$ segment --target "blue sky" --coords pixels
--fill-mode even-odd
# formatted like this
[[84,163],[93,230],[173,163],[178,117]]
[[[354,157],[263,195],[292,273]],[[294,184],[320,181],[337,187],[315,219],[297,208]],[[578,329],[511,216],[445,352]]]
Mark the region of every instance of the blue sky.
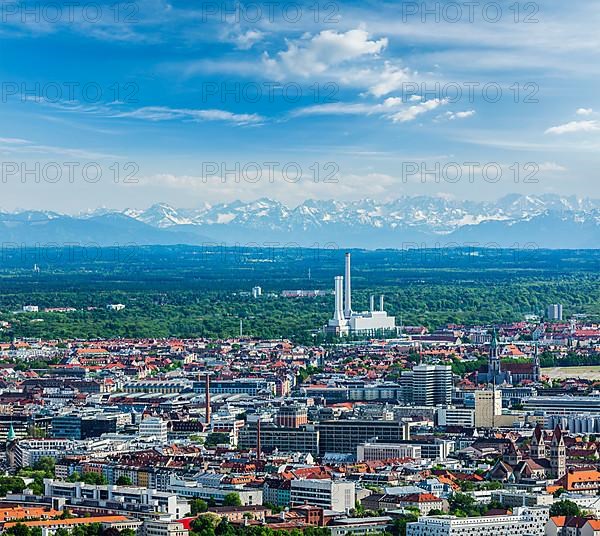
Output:
[[[403,195],[440,195],[474,199],[493,199],[508,193],[547,193],[599,197],[597,173],[600,162],[599,37],[600,4],[591,2],[481,2],[470,8],[462,2],[279,2],[264,3],[144,1],[137,3],[84,3],[74,7],[61,2],[2,3],[0,14],[0,78],[2,82],[0,125],[0,157],[3,162],[0,209],[41,208],[72,212],[100,207],[144,207],[163,201],[181,207],[269,197],[294,205],[307,198],[388,200]],[[94,182],[80,170],[90,163],[103,174]],[[332,172],[335,182],[321,180]],[[503,175],[494,182],[497,168]]]

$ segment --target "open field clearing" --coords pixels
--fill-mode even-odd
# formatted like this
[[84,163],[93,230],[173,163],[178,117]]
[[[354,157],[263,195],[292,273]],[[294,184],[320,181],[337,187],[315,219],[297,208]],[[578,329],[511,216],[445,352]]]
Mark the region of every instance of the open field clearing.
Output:
[[547,376],[552,379],[556,379],[577,378],[591,380],[600,380],[600,366],[590,366],[560,367],[542,368],[542,375]]

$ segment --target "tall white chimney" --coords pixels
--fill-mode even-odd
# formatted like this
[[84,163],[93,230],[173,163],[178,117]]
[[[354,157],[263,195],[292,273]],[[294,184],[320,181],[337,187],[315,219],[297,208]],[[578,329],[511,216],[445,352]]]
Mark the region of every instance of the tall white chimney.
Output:
[[334,279],[335,311],[334,309],[334,320],[344,320],[343,299],[343,276],[336,276]]
[[345,254],[345,277],[344,310],[344,315],[346,318],[350,318],[352,312],[351,301],[351,255],[349,252]]
[[370,310],[372,313],[375,309],[374,301],[375,299],[374,295],[370,295]]
[[380,295],[380,311],[384,311],[384,294]]

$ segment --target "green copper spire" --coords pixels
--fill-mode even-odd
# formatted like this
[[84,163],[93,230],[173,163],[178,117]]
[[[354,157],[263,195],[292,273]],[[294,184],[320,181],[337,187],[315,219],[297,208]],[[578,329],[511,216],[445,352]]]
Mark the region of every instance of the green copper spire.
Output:
[[14,430],[13,425],[11,422],[7,436],[7,442],[10,442],[15,441],[16,437],[15,431]]
[[497,336],[496,329],[494,328],[492,333],[491,346],[495,348],[496,346],[497,348]]

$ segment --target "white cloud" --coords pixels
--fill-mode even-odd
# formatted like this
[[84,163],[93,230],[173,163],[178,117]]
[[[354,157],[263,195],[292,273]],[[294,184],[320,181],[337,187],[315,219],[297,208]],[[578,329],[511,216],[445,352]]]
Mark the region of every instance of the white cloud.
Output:
[[456,112],[454,115],[454,117],[459,118],[467,118],[472,116],[476,114],[475,110],[468,110],[466,111]]
[[576,114],[582,116],[588,116],[593,114],[593,109],[591,108],[579,108],[576,110]]
[[227,111],[216,109],[184,109],[172,108],[161,106],[142,107],[132,111],[115,113],[112,117],[123,118],[133,118],[152,121],[156,122],[181,119],[195,121],[224,121],[239,124],[261,123],[265,119],[257,114],[237,114]]
[[418,116],[427,112],[435,109],[442,105],[447,104],[447,99],[434,99],[418,104],[414,105],[395,113],[391,117],[392,121],[397,122],[406,122],[414,120]]
[[17,138],[0,138],[0,143],[7,144],[24,144],[29,143],[28,140]]
[[263,75],[278,81],[303,79],[318,80],[325,80],[338,83],[343,86],[359,88],[376,97],[382,97],[399,89],[411,79],[412,74],[410,70],[390,61],[382,61],[380,54],[387,48],[388,38],[372,39],[364,29],[359,28],[339,33],[332,30],[326,30],[314,35],[306,34],[299,40],[286,40],[287,48],[273,56],[266,52],[263,55]]
[[566,134],[581,132],[589,132],[600,131],[600,125],[598,121],[592,120],[585,121],[574,121],[549,128],[545,132],[545,134],[555,134],[559,135]]
[[339,103],[328,104],[312,106],[299,109],[291,113],[291,117],[313,116],[320,115],[376,115],[381,116],[396,122],[408,122],[413,120],[418,116],[435,109],[448,103],[447,99],[435,99],[408,106],[405,103],[401,97],[389,97],[381,103],[353,103],[349,104]]
[[122,157],[112,153],[106,153],[77,148],[65,147],[40,144],[32,141],[16,138],[0,138],[0,151],[4,154],[35,155],[42,155],[45,159],[59,155],[90,160],[113,159]]
[[542,162],[544,163],[540,163],[538,167],[539,171],[544,172],[562,172],[567,171],[567,168],[555,162]]
[[454,112],[449,111],[442,115],[437,118],[444,118],[448,120],[462,119],[471,117],[476,114],[475,110],[468,110],[464,111]]
[[314,36],[306,35],[298,40],[286,40],[288,49],[280,52],[273,58],[266,53],[263,58],[264,63],[271,75],[277,79],[286,78],[290,76],[299,76],[305,78],[326,73],[331,67],[367,56],[373,56],[379,54],[388,44],[387,38],[382,38],[378,40],[370,40],[368,32],[362,29],[355,29],[339,33],[332,30],[325,30]]
[[389,62],[385,62],[383,71],[377,73],[377,80],[369,89],[370,93],[377,97],[381,97],[399,89],[410,79],[410,71],[405,68],[401,68],[392,64]]
[[254,29],[244,31],[238,28],[228,32],[223,36],[223,40],[234,43],[239,50],[248,50],[255,44],[264,39],[265,35],[262,31]]

